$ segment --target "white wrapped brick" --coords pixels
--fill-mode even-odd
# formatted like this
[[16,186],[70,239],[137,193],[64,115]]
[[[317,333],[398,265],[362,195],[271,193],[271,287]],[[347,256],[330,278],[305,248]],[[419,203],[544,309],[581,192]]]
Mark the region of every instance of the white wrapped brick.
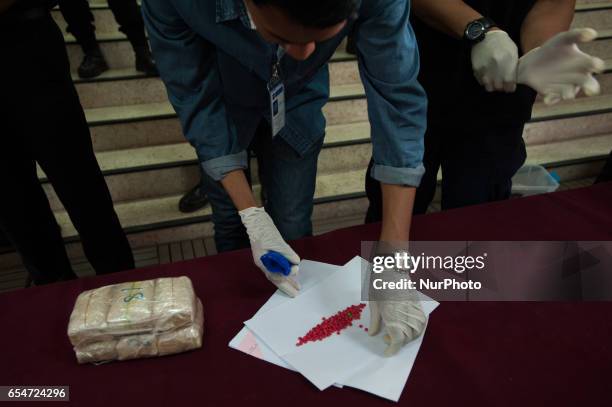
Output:
[[74,347],[79,363],[129,359],[177,353],[200,347],[203,333],[203,308],[201,302],[195,295],[191,281],[186,277],[178,277],[117,284],[83,292],[78,297],[71,315],[68,330],[70,340]]
[[155,334],[146,334],[142,335],[134,335],[122,337],[117,343],[117,355],[119,360],[124,360],[155,356],[158,354],[157,343],[157,339]]
[[136,332],[144,332],[152,330],[155,322],[153,316],[153,305],[155,290],[155,280],[147,280],[149,281],[132,282],[113,286],[111,303],[106,320],[111,331],[121,334],[126,334]]
[[156,316],[160,316],[157,323],[157,331],[166,331],[174,328],[188,325],[193,323],[196,309],[196,299],[191,281],[188,277],[179,277],[177,278],[164,278],[156,280],[155,300],[153,304],[153,312]]
[[179,330],[167,332],[158,336],[157,347],[160,356],[179,353],[194,349],[200,348],[203,334],[203,307],[201,301],[197,299],[197,312],[195,321],[190,325]]
[[82,364],[87,363],[92,363],[101,361],[114,360],[118,357],[116,349],[117,341],[115,340],[107,340],[107,341],[91,343],[79,347],[75,347],[75,351],[78,362]]

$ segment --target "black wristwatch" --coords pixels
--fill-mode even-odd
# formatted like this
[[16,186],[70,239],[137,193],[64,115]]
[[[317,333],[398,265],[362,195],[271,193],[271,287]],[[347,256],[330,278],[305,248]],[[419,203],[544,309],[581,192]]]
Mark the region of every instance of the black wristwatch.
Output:
[[492,28],[497,26],[490,18],[484,17],[479,19],[478,19],[471,22],[467,25],[464,34],[464,40],[473,45],[482,41],[485,39],[486,33]]

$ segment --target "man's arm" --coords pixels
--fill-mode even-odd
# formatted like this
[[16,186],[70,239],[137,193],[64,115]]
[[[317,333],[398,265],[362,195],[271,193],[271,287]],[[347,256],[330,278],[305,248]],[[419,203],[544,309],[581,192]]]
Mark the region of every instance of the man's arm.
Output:
[[432,27],[449,35],[457,39],[462,39],[466,26],[471,22],[484,16],[461,0],[412,0],[414,13],[422,20]]
[[247,166],[247,152],[239,150],[234,126],[228,116],[221,94],[221,85],[213,46],[187,26],[175,9],[171,0],[145,0],[142,5],[144,19],[160,74],[167,88],[169,99],[178,114],[186,137],[196,150],[204,171],[216,181],[220,181],[239,210],[255,205],[255,199],[243,171]]
[[251,188],[247,180],[243,170],[235,170],[225,175],[221,182],[222,185],[230,197],[238,211],[257,206],[257,204]]
[[526,53],[542,44],[557,34],[568,30],[573,19],[576,2],[575,0],[538,0],[527,16],[521,28],[521,44],[523,52]]
[[360,74],[366,91],[373,146],[374,166],[371,173],[372,177],[381,183],[383,195],[383,222],[380,240],[389,241],[408,241],[415,193],[424,172],[422,162],[424,147],[423,141],[426,124],[426,112],[427,102],[425,92],[418,82],[419,60],[416,40],[408,20],[410,3],[403,0],[382,0],[378,1],[364,1],[356,29],[356,46],[359,59]]
[[380,241],[392,243],[395,242],[407,242],[409,239],[409,233],[411,225],[412,213],[416,191],[415,187],[407,187],[399,185],[387,184],[381,183],[382,190],[383,208],[383,220]]

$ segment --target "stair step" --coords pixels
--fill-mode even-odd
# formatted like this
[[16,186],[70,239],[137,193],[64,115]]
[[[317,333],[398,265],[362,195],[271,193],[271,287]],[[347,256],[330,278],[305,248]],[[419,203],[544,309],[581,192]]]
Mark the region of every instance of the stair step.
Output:
[[[160,197],[144,200],[115,203],[115,208],[127,233],[142,233],[148,230],[176,227],[210,222],[210,206],[192,214],[183,214],[177,211],[177,204],[181,194],[170,196]],[[586,160],[596,157],[603,159],[609,152],[612,142],[612,134],[601,136],[591,137],[587,139],[570,140],[544,146],[529,146],[528,151],[528,163],[537,164],[545,164],[553,167],[569,161]],[[320,175],[317,179],[317,185],[315,200],[317,204],[329,203],[340,200],[363,198],[364,193],[363,189],[365,168],[361,168],[333,174]],[[56,215],[64,236],[69,239],[74,239],[77,235],[65,211],[57,211]],[[257,195],[257,185],[255,189]]]
[[[181,194],[189,190],[199,182],[200,176],[199,166],[192,148],[186,144],[172,145],[170,149],[166,149],[156,152],[158,157],[153,157],[152,148],[147,148],[132,153],[136,160],[129,160],[130,151],[123,151],[116,155],[104,155],[98,157],[100,164],[110,166],[117,166],[119,170],[106,172],[105,179],[114,203],[146,199],[150,199],[162,196]],[[321,151],[318,162],[318,176],[358,169],[366,168],[371,156],[371,145],[368,141],[361,144],[341,146],[334,148],[326,148]],[[58,210],[63,207],[50,184],[46,182],[42,184],[47,194],[52,210]],[[257,174],[257,163],[254,159],[251,164],[254,185],[259,182]],[[146,163],[150,166],[132,167],[131,169],[121,168],[122,164],[135,165],[139,158],[142,164]],[[193,159],[186,161],[178,161],[174,155],[167,154],[183,154]],[[117,155],[121,158],[121,162],[117,159]]]
[[[169,101],[158,102],[120,106],[111,106],[98,108],[86,109],[85,114],[90,127],[135,122],[146,120],[164,119],[177,117]],[[350,122],[362,121],[367,119],[367,112],[363,89],[361,83],[351,85],[342,85],[331,88],[331,95],[330,102],[323,109],[329,124],[338,124]]]
[[595,0],[585,1],[581,1],[579,0],[576,5],[576,12],[585,12],[597,10],[608,10],[612,9],[612,2],[610,1]]
[[[97,152],[97,157],[103,172],[107,175],[118,173],[130,172],[136,170],[148,170],[163,167],[170,167],[179,166],[186,163],[193,164],[197,161],[194,149],[181,137],[176,143],[156,145],[148,145],[140,147]],[[539,121],[543,121],[546,110],[552,108],[541,108],[543,113],[535,117],[534,123],[528,125],[525,132],[527,144],[543,144],[549,141],[556,141],[569,138],[579,138],[580,134],[571,123],[572,119],[564,119],[568,121],[560,126],[551,127],[549,122],[544,126],[538,126]],[[325,146],[326,148],[342,145],[369,142],[369,122],[357,122],[352,123],[328,126],[326,130]],[[340,94],[351,95],[358,90],[358,87],[347,86]],[[594,132],[592,123],[588,129],[592,132],[587,135],[606,133],[612,129],[604,128]],[[559,127],[570,131],[559,134]],[[573,105],[580,104],[582,101],[572,103]],[[559,111],[550,114],[559,115]],[[610,115],[605,117],[610,120]]]
[[612,26],[612,5],[611,1],[606,3],[597,5],[600,7],[594,7],[594,4],[588,5],[592,8],[580,8],[579,12],[575,13],[574,19],[572,23],[572,28],[579,28],[586,27],[593,28],[599,31],[609,30]]
[[[99,33],[97,36],[98,42],[108,64],[111,69],[121,69],[132,68],[135,62],[133,49],[124,34],[120,33]],[[72,34],[64,34],[65,42],[71,69],[75,73],[83,57],[83,53]],[[329,62],[338,62],[351,61],[357,58],[353,55],[349,54],[344,51],[344,43],[338,49]]]
[[[134,55],[131,46],[123,34],[119,33],[100,33],[97,37],[103,53],[108,63],[111,68],[124,68],[134,66]],[[604,58],[612,58],[612,29],[601,29],[599,38],[591,43],[584,44],[581,48],[586,52]],[[80,47],[75,40],[70,34],[66,34],[65,39],[71,68],[75,72],[82,59],[83,55]],[[355,57],[343,51],[339,51],[331,61],[339,61],[354,60]]]
[[[163,82],[158,78],[145,76],[132,69],[120,69],[106,72],[99,80],[75,80],[76,86],[82,106],[87,109],[116,106],[122,106],[167,101],[167,93]],[[363,95],[363,89],[361,85],[356,61],[330,63],[330,78],[332,99],[338,100],[345,100],[359,97]],[[612,59],[606,61],[607,71],[598,77],[602,87],[602,94],[612,93]]]
[[[97,78],[86,80],[80,79],[75,73],[73,76],[82,106],[86,109],[115,106],[119,106],[168,101],[166,89],[162,81],[156,77],[146,76],[132,68],[124,68],[122,69],[111,69]],[[339,98],[356,92],[350,88],[360,82],[358,67],[356,61],[344,61],[329,64],[330,78],[332,96]],[[357,93],[362,93],[361,88],[357,88]]]
[[[187,164],[198,163],[194,148],[183,139],[181,142],[177,143],[101,152],[96,154],[100,167],[106,176],[118,173],[132,172],[136,170],[148,170],[160,168],[175,167]],[[370,127],[368,122],[360,122],[342,125],[328,126],[326,132],[324,148],[338,147],[345,145],[352,145],[370,142]],[[44,175],[39,169],[39,177],[44,180]]]
[[[112,34],[117,35],[121,33],[118,30],[118,26],[111,11],[106,3],[99,3],[95,4],[91,2],[90,7],[95,19],[96,32],[100,35]],[[592,2],[579,2],[576,6],[576,13],[575,20],[582,21],[583,15],[587,14],[592,14],[598,12],[603,14],[612,9],[612,2],[599,0]],[[53,16],[63,32],[66,32],[66,23],[58,8],[51,11]],[[576,26],[587,26],[595,28],[601,28],[597,25],[586,25],[582,24]],[[605,26],[600,27],[605,29]]]
[[[123,226],[127,233],[136,233],[144,227],[153,229],[166,227],[171,225],[206,222],[210,220],[211,211],[210,205],[192,214],[184,214],[178,211],[177,205],[181,195],[175,195],[139,201],[133,201],[115,204],[115,208]],[[350,196],[360,192],[363,186],[364,170],[356,170],[343,173],[341,180],[334,174],[318,177],[315,198],[315,202],[322,203],[333,197]],[[68,239],[76,237],[76,231],[72,225],[66,211],[57,211],[56,216],[64,237]],[[258,187],[254,186],[255,195],[258,196]]]
[[534,105],[532,122],[537,122],[571,118],[585,116],[608,113],[612,112],[612,94],[583,98],[579,98],[575,100],[565,101],[552,106],[547,106],[541,103],[537,103]]
[[[121,202],[153,198],[160,196],[178,194],[185,192],[198,182],[200,172],[195,152],[189,144],[184,143],[147,147],[110,152],[98,153],[97,157],[104,174],[114,202]],[[346,125],[329,128],[324,147],[319,157],[318,172],[321,175],[365,168],[371,156],[371,146],[369,136],[369,123],[364,122],[351,125]],[[568,127],[568,135],[564,138],[548,129],[546,141],[537,133],[538,129],[527,128],[524,135],[529,150],[546,152],[549,145],[565,145],[558,143],[569,142],[587,146],[594,140],[592,135],[576,138],[571,126],[566,123],[560,123],[559,128]],[[51,207],[56,210],[62,207],[51,186],[46,181],[43,185],[48,194]],[[570,151],[574,158],[581,159],[592,156],[589,149],[585,148],[585,156],[575,151]],[[539,154],[533,157],[540,163],[556,162],[556,158],[544,159]],[[257,166],[254,160],[251,167],[257,184]],[[612,121],[602,126],[609,131]],[[593,148],[600,148],[599,144],[595,144]],[[39,172],[40,176],[44,177],[43,173]]]
[[[135,122],[143,120],[164,119],[176,116],[169,102],[157,102],[155,103],[138,104],[127,106],[117,106],[89,109],[85,111],[89,126],[99,126],[127,122]],[[553,106],[545,106],[537,103],[534,107],[533,122],[560,119],[586,115],[590,115],[606,113],[612,111],[612,95],[601,95],[596,97],[582,98],[571,101],[563,102]],[[360,99],[365,97],[361,83],[332,87],[331,92],[332,100],[337,101]],[[363,119],[357,118],[354,111],[349,111],[350,106],[342,106],[348,122],[362,121]],[[336,118],[340,112],[330,112],[330,107],[335,103],[328,103],[324,110]],[[341,124],[331,119],[329,116],[327,121],[333,124]],[[359,116],[364,116],[362,111]]]

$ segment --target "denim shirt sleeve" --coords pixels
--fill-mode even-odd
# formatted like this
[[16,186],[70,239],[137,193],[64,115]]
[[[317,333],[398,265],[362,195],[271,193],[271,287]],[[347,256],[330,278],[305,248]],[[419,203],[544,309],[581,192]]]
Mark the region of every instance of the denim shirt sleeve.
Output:
[[422,163],[424,150],[424,135],[426,127],[426,115],[427,103],[426,94],[417,79],[419,68],[419,56],[415,35],[409,22],[410,2],[406,0],[363,0],[362,7],[356,29],[356,45],[358,53],[360,74],[366,91],[373,149],[374,166],[371,173],[372,177],[384,183],[411,186],[418,186],[425,171]]
[[227,113],[222,97],[222,89],[216,61],[216,54],[213,46],[187,26],[177,11],[172,0],[144,0],[142,6],[142,12],[153,52],[160,75],[167,89],[169,99],[179,117],[185,136],[195,149],[204,171],[214,179],[219,181],[230,171],[247,167],[247,152],[239,146],[235,128]]

